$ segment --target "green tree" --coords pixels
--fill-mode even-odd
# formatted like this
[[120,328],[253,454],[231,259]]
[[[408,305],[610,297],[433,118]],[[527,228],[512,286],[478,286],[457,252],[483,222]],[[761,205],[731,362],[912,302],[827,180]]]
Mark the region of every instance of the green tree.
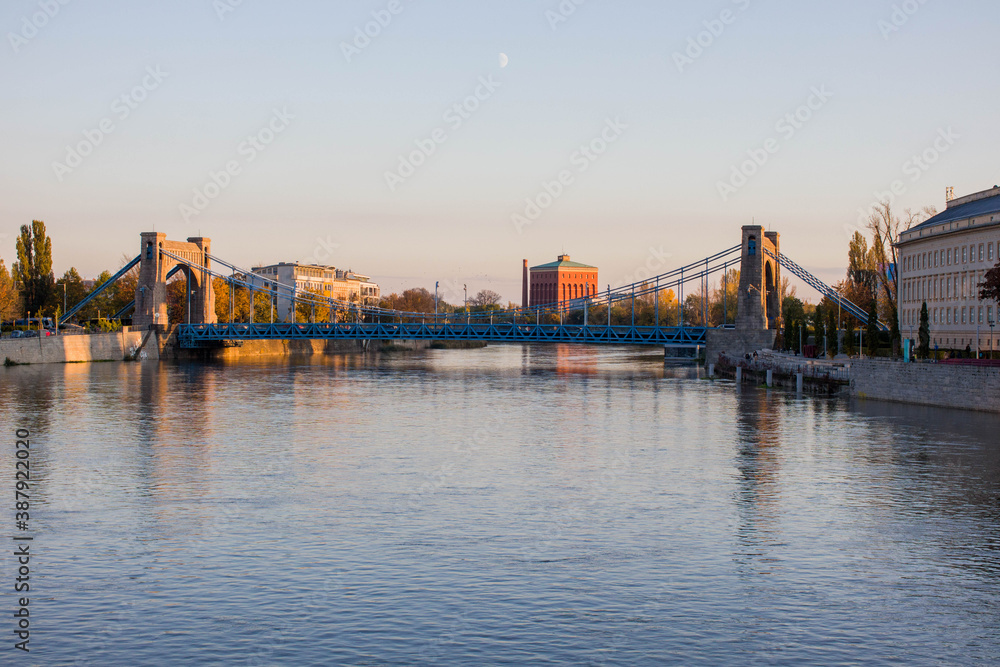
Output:
[[804,319],[805,315],[804,303],[794,295],[784,297],[782,304],[782,318],[785,324],[784,335],[784,345],[785,349],[796,349],[798,344],[798,334],[796,325]]
[[823,306],[819,305],[814,311],[812,321],[812,326],[814,338],[814,343],[818,349],[822,349],[823,345],[824,327],[825,319]]
[[853,356],[857,354],[856,336],[856,332],[854,324],[854,319],[849,317],[847,320],[845,330],[845,353],[849,356]]
[[898,310],[894,309],[889,312],[890,326],[890,339],[893,359],[899,357],[902,344],[901,334],[899,325]]
[[[111,292],[108,289],[93,298],[83,309],[77,313],[76,318],[80,321],[84,321],[94,319],[99,317],[106,318],[118,310],[114,307],[114,303]],[[94,293],[101,285],[111,278],[112,274],[108,271],[103,271],[96,279],[93,286],[87,295]]]
[[62,313],[67,309],[71,308],[81,301],[86,295],[88,291],[84,283],[82,278],[74,267],[70,267],[61,278],[56,281],[50,304],[52,308],[57,309]]
[[923,302],[921,309],[918,336],[919,340],[917,354],[922,359],[927,359],[930,355],[930,338],[929,313],[926,302]]
[[865,344],[867,353],[869,357],[876,357],[879,344],[879,334],[877,314],[877,304],[873,302],[870,307],[868,315],[868,319],[867,328],[865,333],[866,339]]
[[0,322],[3,322],[14,319],[21,312],[20,294],[15,283],[14,279],[7,269],[3,261],[4,260],[0,260]]
[[[719,281],[719,287],[712,293],[710,312],[710,319],[715,327],[724,324],[732,324],[736,321],[739,292],[740,271],[736,269],[729,269]],[[661,318],[663,313],[663,308],[661,304]]]
[[18,260],[13,267],[14,278],[20,288],[23,300],[23,312],[36,314],[49,304],[55,280],[52,268],[52,240],[47,236],[44,222],[35,220],[30,226],[22,224],[16,244]]
[[831,308],[827,312],[827,319],[828,355],[832,358],[839,354],[839,335],[837,317],[836,311]]

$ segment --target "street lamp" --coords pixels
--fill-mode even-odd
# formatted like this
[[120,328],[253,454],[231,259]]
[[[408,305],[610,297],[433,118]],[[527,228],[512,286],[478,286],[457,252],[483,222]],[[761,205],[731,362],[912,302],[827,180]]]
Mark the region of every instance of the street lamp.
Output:
[[468,306],[468,297],[467,284],[463,284],[464,294],[464,306],[467,317],[467,325],[470,320],[470,316]]
[[991,332],[990,337],[990,359],[993,360],[994,346],[994,336],[993,332],[996,322],[991,319],[988,323]]

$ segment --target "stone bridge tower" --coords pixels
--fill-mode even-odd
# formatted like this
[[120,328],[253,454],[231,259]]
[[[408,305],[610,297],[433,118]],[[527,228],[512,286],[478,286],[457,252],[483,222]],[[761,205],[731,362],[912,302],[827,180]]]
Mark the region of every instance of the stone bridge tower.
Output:
[[737,302],[737,313],[735,329],[713,329],[708,331],[706,345],[706,363],[716,363],[720,353],[724,352],[731,356],[739,357],[757,350],[773,348],[778,331],[781,327],[780,266],[777,260],[780,252],[780,235],[776,232],[765,232],[762,226],[753,225],[742,227],[742,248],[740,281]]
[[[190,323],[213,323],[217,321],[215,311],[215,298],[211,275],[207,271],[210,267],[210,239],[202,237],[188,238],[186,242],[169,241],[163,233],[148,232],[141,234],[140,269],[135,298],[134,326],[147,329],[151,324],[162,328],[168,324],[166,290],[167,278],[178,272],[185,273],[190,299]],[[161,249],[184,259],[196,268],[161,253]]]
[[776,232],[765,232],[761,226],[743,226],[742,231],[742,257],[736,326],[738,330],[753,331],[777,329],[781,328],[780,277],[780,266],[777,260],[780,252],[780,235]]

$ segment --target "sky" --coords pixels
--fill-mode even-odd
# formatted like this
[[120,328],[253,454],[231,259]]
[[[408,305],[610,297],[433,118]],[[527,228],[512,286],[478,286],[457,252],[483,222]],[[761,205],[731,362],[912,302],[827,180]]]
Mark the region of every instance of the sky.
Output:
[[519,301],[522,258],[541,265],[562,253],[600,268],[600,284],[613,286],[681,266],[739,243],[741,225],[756,223],[782,234],[782,251],[829,283],[844,276],[848,240],[868,208],[895,185],[894,208],[945,207],[945,187],[966,195],[1000,183],[997,66],[1000,62],[1000,16],[986,0],[844,0],[840,2],[612,0],[395,0],[322,2],[309,0],[175,0],[167,3],[90,0],[7,0],[0,9],[0,258],[12,264],[19,225],[43,219],[53,240],[56,276],[72,266],[89,278],[138,253],[140,232],[162,231],[172,238],[211,236],[214,254],[241,266],[293,260],[331,264],[370,275],[386,292],[441,284],[442,297],[454,302],[483,288]]

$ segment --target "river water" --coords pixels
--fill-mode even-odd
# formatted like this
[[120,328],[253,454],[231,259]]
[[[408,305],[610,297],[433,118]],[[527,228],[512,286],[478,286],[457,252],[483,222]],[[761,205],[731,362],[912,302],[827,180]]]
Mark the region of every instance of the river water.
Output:
[[700,379],[695,369],[664,369],[660,351],[500,346],[479,350],[210,365],[141,362],[0,368],[0,420],[5,432],[1,497],[14,500],[15,428],[31,430],[31,534],[30,655],[14,651],[14,507],[4,502],[2,664],[188,665],[433,664],[997,664],[1000,653],[1000,417],[980,414],[809,397]]

